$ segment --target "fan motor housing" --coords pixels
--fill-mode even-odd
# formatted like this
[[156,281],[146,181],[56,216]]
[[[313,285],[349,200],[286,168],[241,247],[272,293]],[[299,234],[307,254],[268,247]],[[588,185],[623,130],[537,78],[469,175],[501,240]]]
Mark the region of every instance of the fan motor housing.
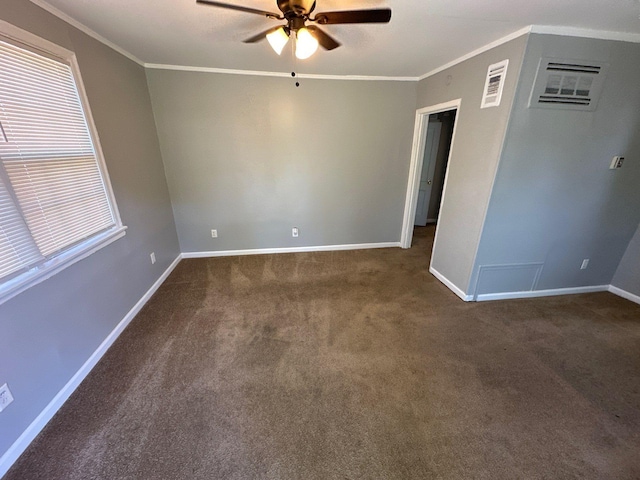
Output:
[[315,2],[315,0],[278,0],[278,7],[285,15],[288,13],[293,13],[297,15],[302,15],[310,13]]

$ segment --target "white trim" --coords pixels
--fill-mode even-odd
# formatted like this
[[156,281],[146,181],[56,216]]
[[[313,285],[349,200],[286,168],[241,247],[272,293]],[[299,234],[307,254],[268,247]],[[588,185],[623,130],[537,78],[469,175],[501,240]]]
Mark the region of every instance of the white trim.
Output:
[[567,295],[608,291],[610,286],[608,285],[599,285],[597,286],[591,286],[564,288],[540,290],[515,292],[506,292],[486,294],[478,294],[475,301],[485,301],[496,300],[515,299]]
[[[257,71],[219,68],[211,67],[202,67],[164,64],[144,63],[145,68],[152,69],[182,71],[225,74],[257,76],[280,77],[291,78],[291,72]],[[347,75],[336,75],[314,74],[297,73],[297,77],[304,79],[344,80],[373,81],[396,81],[417,82],[420,77],[385,76]]]
[[28,289],[50,278],[54,275],[81,260],[89,256],[117,240],[125,235],[127,227],[121,226],[99,234],[80,244],[67,250],[35,268],[5,282],[0,285],[0,304],[5,302]]
[[640,34],[627,32],[622,32],[604,31],[564,26],[538,25],[531,25],[531,33],[539,34],[567,36],[596,39],[628,42],[633,43],[640,43]]
[[445,64],[418,77],[418,80],[422,80],[441,72],[478,55],[529,33],[532,31],[532,26],[527,26],[481,47],[466,54],[452,61]]
[[[409,171],[404,210],[400,244],[402,248],[410,248],[412,239],[421,173],[429,115],[454,109],[459,113],[461,106],[462,99],[458,99],[419,109],[416,112],[412,150]],[[442,193],[443,199],[446,191],[449,168],[449,162],[451,158],[452,149],[450,147]],[[454,144],[456,129],[458,122],[458,114],[455,119],[451,142],[451,147]],[[438,227],[436,227],[436,231],[434,239],[434,249],[437,238]]]
[[640,304],[640,296],[629,292],[622,289],[613,285],[609,285],[607,290],[611,293],[626,299],[635,303]]
[[406,191],[405,204],[401,234],[401,248],[405,249],[410,248],[413,234],[413,228],[415,221],[415,214],[417,207],[417,202],[420,177],[426,140],[426,129],[429,114],[425,114],[418,110],[415,117],[414,131],[407,187]]
[[255,255],[269,254],[288,253],[310,252],[331,251],[354,250],[366,249],[387,248],[400,247],[400,242],[386,242],[382,243],[349,244],[316,246],[292,247],[234,250],[207,251],[193,252],[183,252],[181,258],[198,258],[217,257],[232,256]]
[[42,51],[48,55],[52,55],[64,61],[68,61],[74,56],[74,52],[52,42],[31,33],[3,20],[0,20],[0,35],[14,41],[24,44],[37,50]]
[[516,299],[532,298],[578,294],[601,292],[607,291],[615,295],[619,296],[635,303],[640,304],[640,296],[626,291],[612,285],[602,285],[539,290],[515,292],[504,292],[488,294],[480,294],[475,297],[471,295],[467,295],[457,286],[434,268],[430,265],[429,272],[431,273],[461,299],[467,302],[472,301],[476,301],[480,302],[485,301]]
[[7,472],[12,465],[24,451],[86,377],[118,337],[178,264],[181,258],[180,254],[136,304],[132,308],[68,382],[56,395],[4,454],[0,459],[0,478]]
[[136,63],[144,67],[144,62],[126,50],[97,33],[85,25],[43,0],[29,0],[34,4],[86,34]]
[[474,300],[471,295],[467,295],[463,290],[458,287],[452,282],[434,268],[435,267],[429,266],[429,272],[437,278],[441,282],[446,286],[455,294],[464,301],[467,302]]

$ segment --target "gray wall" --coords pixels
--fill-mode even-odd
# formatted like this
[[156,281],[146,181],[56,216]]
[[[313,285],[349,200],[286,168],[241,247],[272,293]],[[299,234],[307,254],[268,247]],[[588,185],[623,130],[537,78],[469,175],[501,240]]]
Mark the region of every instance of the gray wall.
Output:
[[[0,306],[0,385],[7,381],[16,400],[0,415],[0,457],[77,371],[107,336],[163,272],[179,253],[177,238],[147,88],[144,69],[25,0],[0,0],[0,19],[54,42],[76,53],[123,222],[129,227],[126,236]],[[158,263],[151,265],[148,254],[155,250]]]
[[[400,238],[416,101],[416,84],[412,82],[356,81],[302,79],[298,89],[291,78],[265,77],[157,70],[149,70],[147,74],[181,248],[185,252],[387,242],[398,242]],[[299,239],[290,237],[293,226],[300,228]],[[220,237],[213,240],[209,232],[215,227]]]
[[640,224],[634,236],[629,244],[614,276],[612,283],[615,286],[635,295],[640,296]]
[[[527,36],[522,36],[472,58],[421,81],[418,88],[418,109],[461,98],[461,107],[458,112],[456,129],[448,169],[448,177],[440,212],[437,230],[437,241],[434,247],[432,264],[434,268],[465,293],[469,284],[482,226],[492,187],[527,41]],[[505,59],[510,59],[501,104],[497,107],[479,109],[488,66]]]
[[[533,263],[543,266],[536,289],[552,289],[609,284],[640,220],[640,87],[640,45],[613,41],[542,35],[531,35],[501,160],[479,248],[476,268],[481,265],[513,265],[483,274],[478,293],[529,290],[537,268],[527,268],[522,264]],[[541,56],[609,62],[610,68],[597,109],[591,112],[527,108],[539,60]],[[621,170],[608,170],[613,155],[626,155],[627,161]],[[589,268],[580,271],[582,259],[590,258]]]

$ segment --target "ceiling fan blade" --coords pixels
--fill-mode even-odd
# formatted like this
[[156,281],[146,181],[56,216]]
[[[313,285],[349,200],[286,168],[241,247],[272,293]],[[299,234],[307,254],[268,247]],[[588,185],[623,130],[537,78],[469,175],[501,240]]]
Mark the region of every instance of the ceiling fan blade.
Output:
[[267,35],[281,28],[281,26],[277,26],[269,29],[258,34],[247,39],[243,40],[243,43],[255,43],[260,41],[266,38],[266,34]]
[[318,41],[318,42],[324,49],[328,50],[332,50],[342,45],[334,39],[319,28],[315,26],[307,26],[307,28]]
[[270,18],[279,19],[284,19],[280,15],[270,12],[237,5],[230,4],[216,1],[212,0],[196,0],[196,3],[227,9],[256,14]]
[[324,12],[318,13],[312,21],[316,22],[322,25],[331,24],[365,23],[388,23],[391,18],[391,9],[371,9],[369,10],[337,11],[333,12]]

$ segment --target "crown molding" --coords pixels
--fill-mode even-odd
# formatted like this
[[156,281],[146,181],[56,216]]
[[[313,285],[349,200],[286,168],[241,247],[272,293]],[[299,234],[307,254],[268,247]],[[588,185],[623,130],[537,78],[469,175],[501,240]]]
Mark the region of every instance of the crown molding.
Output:
[[137,57],[121,47],[107,39],[85,25],[43,0],[29,0],[34,4],[62,20],[91,37],[107,46],[136,63],[144,67],[144,62],[137,58]]
[[602,31],[561,26],[535,25],[529,25],[486,45],[464,55],[421,76],[417,79],[422,80],[441,72],[471,58],[524,35],[532,33],[537,34],[567,36],[605,40],[622,41],[636,43],[640,43],[640,34],[621,32]]
[[533,26],[527,26],[492,42],[485,45],[462,56],[437,68],[422,75],[417,79],[421,80],[427,78],[463,62],[478,55],[531,32]]
[[569,36],[576,37],[597,39],[604,40],[620,41],[634,43],[640,43],[640,34],[636,33],[604,31],[561,26],[532,25],[531,28],[531,33],[551,35]]
[[[186,66],[165,64],[157,64],[145,63],[143,67],[151,69],[197,72],[255,76],[280,77],[291,78],[291,73],[287,72],[258,71],[205,67]],[[420,79],[416,77],[388,76],[341,75],[335,75],[313,74],[297,73],[295,78],[308,79],[337,80],[381,81],[398,81],[415,82]]]

